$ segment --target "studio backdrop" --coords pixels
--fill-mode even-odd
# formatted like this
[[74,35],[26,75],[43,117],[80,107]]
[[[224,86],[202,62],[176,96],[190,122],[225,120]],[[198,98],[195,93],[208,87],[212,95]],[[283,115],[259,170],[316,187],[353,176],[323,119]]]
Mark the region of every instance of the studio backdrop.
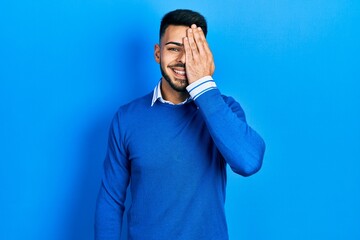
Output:
[[228,171],[226,210],[230,240],[246,240],[360,239],[360,69],[360,2],[355,0],[273,1],[252,0],[234,1],[160,1],[82,0],[44,1],[17,0],[0,2],[0,239],[9,240],[27,239],[42,240],[78,240],[93,239],[94,210],[106,148],[108,129],[113,115],[119,106],[152,91],[161,76],[153,55],[154,44],[158,42],[159,21],[166,12],[179,8],[189,8],[204,14],[209,24],[208,40],[214,56],[216,68],[214,78],[222,94],[233,96],[244,107],[248,123],[262,135],[267,145],[263,167],[256,175],[245,178]]

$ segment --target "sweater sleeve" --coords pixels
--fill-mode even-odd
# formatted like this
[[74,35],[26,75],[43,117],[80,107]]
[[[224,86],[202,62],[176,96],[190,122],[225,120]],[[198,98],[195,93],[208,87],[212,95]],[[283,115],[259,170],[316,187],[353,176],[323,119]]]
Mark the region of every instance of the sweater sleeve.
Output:
[[232,97],[223,97],[210,76],[189,85],[187,89],[201,112],[214,142],[222,156],[229,165],[233,171],[243,176],[249,176],[257,172],[261,167],[265,149],[265,144],[260,135],[247,124],[244,112],[240,105]]
[[95,240],[107,240],[120,239],[120,237],[122,226],[122,221],[125,207],[124,204],[126,196],[126,190],[129,183],[129,176],[130,166],[125,149],[123,140],[121,136],[121,132],[119,122],[119,113],[114,117],[110,128],[107,153],[104,162],[104,170],[100,189],[97,200],[95,218]]

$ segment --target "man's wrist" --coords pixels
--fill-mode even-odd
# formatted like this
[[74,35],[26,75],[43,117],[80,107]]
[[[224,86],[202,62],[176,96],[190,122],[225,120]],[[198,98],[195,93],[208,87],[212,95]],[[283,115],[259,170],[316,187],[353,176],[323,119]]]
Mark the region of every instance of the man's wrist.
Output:
[[194,100],[201,95],[206,92],[213,89],[216,89],[217,87],[212,77],[210,76],[205,76],[190,84],[186,87],[186,88],[190,95],[193,100]]

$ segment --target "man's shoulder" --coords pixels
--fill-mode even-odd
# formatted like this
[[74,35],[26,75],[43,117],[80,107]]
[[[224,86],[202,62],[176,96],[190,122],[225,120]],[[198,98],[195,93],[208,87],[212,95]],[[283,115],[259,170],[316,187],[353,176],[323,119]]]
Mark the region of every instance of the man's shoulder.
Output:
[[236,113],[239,117],[244,117],[242,118],[246,119],[244,110],[243,109],[239,102],[238,102],[231,96],[221,95],[225,103],[230,107],[232,111]]
[[231,96],[229,96],[221,94],[222,97],[226,104],[227,103],[229,105],[236,104],[240,104]]
[[142,111],[146,109],[151,107],[152,94],[154,94],[152,92],[137,98],[125,104],[120,106],[118,110],[118,113],[122,114],[126,114],[126,115],[138,112],[138,111]]
[[221,95],[224,100],[225,102],[226,100],[226,102],[230,100],[230,101],[234,101],[234,98],[230,96],[222,94]]

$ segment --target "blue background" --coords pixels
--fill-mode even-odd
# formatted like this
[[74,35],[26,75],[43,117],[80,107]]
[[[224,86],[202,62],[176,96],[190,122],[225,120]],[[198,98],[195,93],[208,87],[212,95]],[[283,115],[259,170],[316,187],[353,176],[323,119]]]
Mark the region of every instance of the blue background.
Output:
[[153,57],[153,46],[158,40],[159,22],[164,13],[177,8],[190,8],[201,12],[206,16],[209,26],[208,40],[215,57],[216,69],[214,77],[222,93],[236,98],[244,108],[249,122],[265,139],[267,147],[263,168],[259,173],[249,178],[229,174],[226,206],[230,239],[360,239],[360,85],[359,60],[360,48],[360,2],[355,0],[271,1],[260,0],[228,1],[146,1],[80,0],[44,1],[17,0],[0,2],[0,149],[0,239],[72,240],[92,239],[95,201],[100,182],[102,164],[105,153],[108,127],[115,111],[121,105],[152,90],[160,77],[159,68]]

